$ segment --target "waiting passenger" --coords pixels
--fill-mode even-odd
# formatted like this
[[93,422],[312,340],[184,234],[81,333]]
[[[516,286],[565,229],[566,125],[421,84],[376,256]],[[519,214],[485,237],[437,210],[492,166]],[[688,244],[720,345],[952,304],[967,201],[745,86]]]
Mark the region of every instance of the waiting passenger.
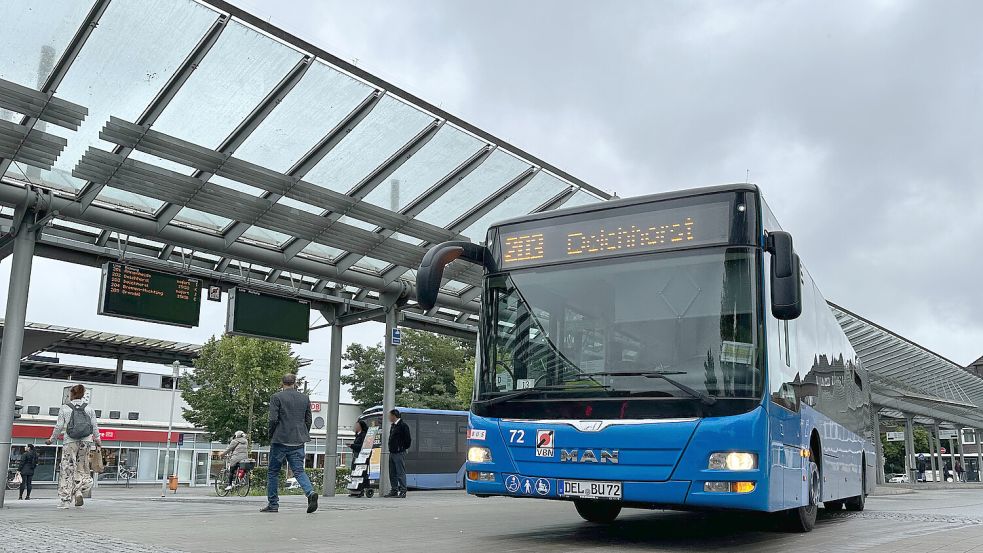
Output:
[[[28,444],[24,453],[19,461],[18,470],[22,480],[19,489],[19,500],[30,500],[33,486],[32,485],[33,476],[38,462],[38,455],[33,444]],[[26,498],[24,494],[26,489]]]
[[363,446],[368,427],[367,423],[363,420],[358,420],[355,424],[354,428],[355,430],[355,436],[353,442],[349,446],[353,453],[351,465],[351,469],[354,470],[356,460]]

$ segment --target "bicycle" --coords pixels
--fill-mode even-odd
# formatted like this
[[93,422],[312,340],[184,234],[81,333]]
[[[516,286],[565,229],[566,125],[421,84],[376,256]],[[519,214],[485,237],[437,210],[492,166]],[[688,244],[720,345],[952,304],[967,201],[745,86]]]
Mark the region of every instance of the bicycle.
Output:
[[227,465],[218,476],[215,477],[215,487],[216,495],[223,497],[233,494],[243,497],[248,496],[251,484],[251,470],[255,467],[255,462],[251,460],[247,460],[240,463],[232,480],[232,485],[231,489],[227,489],[229,480],[229,474],[230,467]]
[[118,474],[118,479],[125,479],[125,487],[129,489],[131,479],[137,479],[137,473],[136,469],[125,467],[120,467]]

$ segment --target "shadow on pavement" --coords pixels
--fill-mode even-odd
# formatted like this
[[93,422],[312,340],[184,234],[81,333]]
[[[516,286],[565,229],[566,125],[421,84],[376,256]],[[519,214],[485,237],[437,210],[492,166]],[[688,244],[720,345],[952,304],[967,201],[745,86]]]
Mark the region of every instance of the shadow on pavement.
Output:
[[[500,538],[504,542],[523,540],[531,544],[540,543],[543,549],[568,545],[573,548],[624,546],[643,549],[647,547],[669,548],[675,551],[704,551],[731,548],[746,550],[747,546],[781,542],[797,535],[782,528],[785,518],[778,514],[723,512],[708,513],[661,511],[626,511],[612,524],[592,524],[577,520],[568,525],[554,525],[537,532],[509,533]],[[843,517],[825,514],[820,508],[816,532],[849,520]]]

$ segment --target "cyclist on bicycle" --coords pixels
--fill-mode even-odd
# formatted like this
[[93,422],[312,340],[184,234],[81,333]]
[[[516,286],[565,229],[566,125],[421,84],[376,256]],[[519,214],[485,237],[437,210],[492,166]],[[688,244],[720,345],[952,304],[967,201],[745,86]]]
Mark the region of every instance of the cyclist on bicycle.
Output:
[[241,463],[247,459],[247,441],[245,433],[241,430],[235,432],[234,436],[227,449],[223,452],[222,456],[228,458],[229,469],[228,484],[226,488],[227,491],[232,489],[235,476]]

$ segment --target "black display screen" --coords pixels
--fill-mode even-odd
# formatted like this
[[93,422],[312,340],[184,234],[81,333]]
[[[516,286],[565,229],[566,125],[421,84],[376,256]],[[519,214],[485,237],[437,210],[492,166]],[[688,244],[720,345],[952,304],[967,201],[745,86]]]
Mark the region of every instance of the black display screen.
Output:
[[199,322],[200,310],[201,280],[115,262],[109,262],[103,266],[98,314],[188,327],[197,326]]
[[662,206],[658,203],[644,204],[611,211],[609,215],[598,211],[538,221],[539,227],[529,223],[516,224],[523,230],[511,230],[512,225],[501,227],[497,254],[501,270],[524,266],[672,249],[678,248],[729,243],[731,229],[731,202],[714,197],[714,201],[683,206]]
[[309,337],[310,303],[305,300],[266,294],[241,288],[234,288],[230,294],[227,328],[227,333],[298,343],[308,342]]

